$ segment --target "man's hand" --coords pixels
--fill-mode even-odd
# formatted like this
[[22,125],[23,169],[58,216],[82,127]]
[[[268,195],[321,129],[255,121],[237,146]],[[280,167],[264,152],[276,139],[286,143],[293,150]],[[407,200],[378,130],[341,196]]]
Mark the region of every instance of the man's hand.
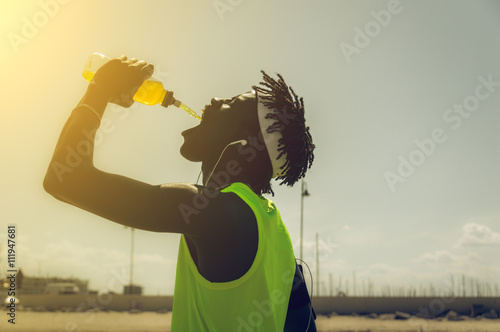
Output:
[[98,69],[89,86],[91,88],[110,102],[125,107],[130,107],[134,102],[133,97],[144,81],[152,76],[154,68],[152,64],[148,64],[143,60],[139,61],[134,58],[129,59],[125,56],[120,56],[105,63],[102,67]]

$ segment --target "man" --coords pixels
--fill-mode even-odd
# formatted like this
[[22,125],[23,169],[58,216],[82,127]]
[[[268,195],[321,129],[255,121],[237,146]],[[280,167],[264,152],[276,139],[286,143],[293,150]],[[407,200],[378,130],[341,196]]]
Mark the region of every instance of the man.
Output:
[[133,97],[141,83],[152,75],[153,65],[123,56],[108,62],[98,70],[79,104],[73,111],[62,131],[44,181],[45,190],[58,199],[125,226],[151,231],[181,233],[172,318],[172,331],[315,331],[313,313],[304,284],[300,282],[303,278],[295,262],[289,235],[274,204],[260,194],[272,192],[270,181],[273,176],[290,186],[303,177],[312,163],[314,146],[308,129],[305,125],[303,103],[280,77],[277,82],[264,73],[263,86],[230,99],[214,99],[203,109],[203,119],[199,125],[183,132],[185,141],[181,148],[181,154],[188,160],[202,163],[203,185],[180,183],[160,185],[152,185],[96,169],[93,164],[93,144],[87,138],[95,136],[108,101],[129,108],[133,103]]

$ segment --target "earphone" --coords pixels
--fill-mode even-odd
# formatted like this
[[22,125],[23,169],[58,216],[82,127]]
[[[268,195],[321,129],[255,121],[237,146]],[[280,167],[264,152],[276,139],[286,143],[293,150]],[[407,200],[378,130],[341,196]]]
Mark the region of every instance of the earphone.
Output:
[[[311,322],[311,320],[315,320],[313,313],[312,302],[311,297],[308,293],[309,299],[309,315],[308,324],[305,332],[308,332]],[[313,294],[313,279],[312,274],[309,267],[304,260],[303,260],[299,258],[295,258],[296,262],[298,260],[306,266],[308,270],[310,275],[311,285],[311,294]],[[305,279],[302,272],[302,277],[304,280],[305,283]]]
[[236,141],[235,141],[228,144],[226,147],[230,145],[234,145],[235,144],[240,143],[244,146],[248,144],[248,141],[244,139]]
[[[247,145],[248,143],[249,142],[245,139],[240,140],[234,141],[226,145],[219,157],[215,165],[205,183],[204,186],[208,186],[207,185],[211,177],[221,158],[227,147],[232,146],[230,145],[240,144],[243,146]],[[201,175],[201,172],[200,173]],[[198,183],[198,180],[197,181]]]

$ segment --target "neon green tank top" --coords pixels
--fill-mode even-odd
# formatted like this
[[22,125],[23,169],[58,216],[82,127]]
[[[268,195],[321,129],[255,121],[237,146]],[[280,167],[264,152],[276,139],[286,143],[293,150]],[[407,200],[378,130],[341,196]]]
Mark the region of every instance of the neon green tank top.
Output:
[[171,329],[174,332],[186,331],[201,332],[205,331],[220,332],[283,331],[285,322],[295,269],[295,262],[292,244],[288,232],[274,203],[263,196],[257,195],[246,185],[238,182],[224,188],[220,192],[234,192],[254,211],[258,227],[258,249],[252,265],[246,273],[238,279],[227,282],[210,282],[200,274],[190,254],[184,235],[181,236],[177,265]]

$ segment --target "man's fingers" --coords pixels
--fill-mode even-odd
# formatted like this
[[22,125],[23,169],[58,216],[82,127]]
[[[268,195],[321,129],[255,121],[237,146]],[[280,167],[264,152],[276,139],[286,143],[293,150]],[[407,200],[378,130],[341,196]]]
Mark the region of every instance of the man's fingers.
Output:
[[108,90],[111,102],[126,108],[131,106],[134,102],[133,97],[140,87],[142,83],[151,77],[155,67],[143,60],[139,60],[136,58],[128,58],[124,55],[123,55],[111,60],[111,63],[105,65],[106,69],[101,78]]
[[141,68],[147,65],[147,62],[143,60],[139,60],[141,61],[137,61],[131,64],[131,66],[132,66],[136,67]]
[[141,77],[145,79],[145,80],[151,77],[154,71],[154,67],[152,64],[148,64],[146,61],[142,60],[140,60],[130,65],[134,67],[135,67],[140,71],[141,75]]
[[145,79],[149,79],[153,74],[154,70],[154,66],[151,64],[147,64],[141,69],[141,73],[145,73],[144,74]]

